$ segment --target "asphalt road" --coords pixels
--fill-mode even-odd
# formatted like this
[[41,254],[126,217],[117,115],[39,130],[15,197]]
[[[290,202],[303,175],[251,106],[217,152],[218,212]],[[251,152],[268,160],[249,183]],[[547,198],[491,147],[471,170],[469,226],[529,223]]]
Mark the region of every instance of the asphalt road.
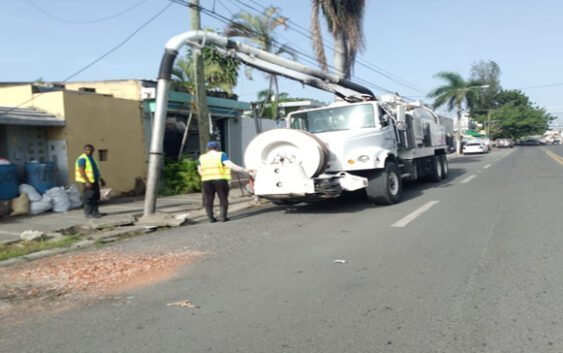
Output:
[[[407,184],[404,202],[390,207],[378,207],[357,196],[312,205],[289,208],[265,207],[235,215],[232,222],[223,224],[201,224],[130,240],[114,246],[125,249],[173,249],[185,246],[210,253],[171,280],[114,298],[12,327],[2,327],[2,352],[73,352],[323,352],[563,352],[563,164],[547,154],[546,150],[563,156],[563,146],[545,146],[498,150],[486,155],[462,157],[450,162],[450,178],[440,183]],[[189,299],[197,308],[169,307],[166,303]]]

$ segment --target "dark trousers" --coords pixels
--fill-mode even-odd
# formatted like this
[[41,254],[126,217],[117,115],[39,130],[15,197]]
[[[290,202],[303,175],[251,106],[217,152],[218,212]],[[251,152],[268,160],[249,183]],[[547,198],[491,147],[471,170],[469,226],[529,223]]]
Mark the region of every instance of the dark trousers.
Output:
[[228,206],[229,184],[228,180],[212,180],[208,181],[204,181],[202,184],[203,194],[202,192],[203,204],[205,209],[209,220],[214,220],[213,211],[213,207],[215,195],[216,193],[219,199],[220,209],[220,219],[224,221],[227,219]]
[[95,214],[99,212],[98,207],[99,202],[100,198],[100,187],[99,182],[92,183],[92,188],[86,188],[86,184],[82,184],[82,192],[84,207],[84,211],[86,215],[91,215]]

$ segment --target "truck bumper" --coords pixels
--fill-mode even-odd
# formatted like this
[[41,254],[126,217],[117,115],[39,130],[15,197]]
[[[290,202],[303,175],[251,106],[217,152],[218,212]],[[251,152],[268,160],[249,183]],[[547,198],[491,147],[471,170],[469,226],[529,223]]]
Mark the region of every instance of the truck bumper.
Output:
[[343,172],[327,174],[323,174],[315,178],[308,178],[299,165],[283,166],[284,167],[272,165],[260,168],[257,172],[254,184],[254,194],[261,197],[286,198],[305,198],[309,196],[326,197],[336,197],[340,195],[342,191],[353,191],[367,187],[368,182],[367,178],[362,177]]

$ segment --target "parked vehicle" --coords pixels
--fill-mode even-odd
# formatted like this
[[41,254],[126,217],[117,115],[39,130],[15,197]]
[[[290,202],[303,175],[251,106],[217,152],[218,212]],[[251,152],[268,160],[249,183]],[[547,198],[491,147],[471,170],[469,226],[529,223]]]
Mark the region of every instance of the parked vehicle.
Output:
[[487,153],[490,151],[489,150],[485,143],[484,143],[480,141],[471,141],[466,143],[463,147],[463,154],[483,153]]
[[484,143],[490,153],[491,149],[492,151],[492,143],[490,139],[488,138],[479,138],[478,140],[483,143]]
[[522,145],[527,146],[536,146],[540,145],[540,141],[536,139],[527,139],[522,142]]
[[[218,53],[235,57],[248,65],[272,74],[277,74],[334,94],[343,99],[327,107],[293,112],[288,116],[286,128],[270,130],[256,136],[247,147],[244,158],[246,167],[255,171],[254,190],[256,195],[282,204],[336,197],[343,192],[365,189],[368,199],[376,203],[391,204],[401,201],[403,180],[416,180],[424,177],[436,182],[448,176],[446,133],[438,115],[420,102],[408,103],[395,95],[376,97],[371,90],[325,70],[316,69],[211,32],[203,31],[192,31],[177,35],[167,42],[160,69],[154,126],[162,126],[166,120],[168,91],[174,60],[183,44],[198,48],[210,43]],[[153,160],[158,158],[154,153]]]
[[508,138],[501,138],[496,140],[496,147],[499,148],[512,148],[514,147],[514,143],[512,139]]
[[287,128],[267,131],[257,136],[248,146],[245,153],[245,166],[257,170],[254,186],[255,195],[268,199],[280,204],[336,197],[345,191],[365,189],[368,199],[378,204],[392,204],[400,201],[403,181],[427,178],[433,181],[439,181],[448,176],[447,149],[444,127],[440,124],[439,117],[428,108],[419,103],[406,103],[399,96],[389,95],[377,100],[357,102],[337,102],[322,108],[292,112],[287,119]]
[[336,197],[345,191],[365,189],[368,199],[378,204],[391,204],[401,201],[403,180],[414,180],[426,177],[433,181],[439,181],[448,175],[447,149],[444,126],[440,125],[438,116],[420,103],[405,103],[399,96],[384,96],[379,99],[355,103],[338,102],[322,108],[292,112],[287,119],[287,128],[267,131],[257,136],[248,146],[245,153],[245,166],[257,170],[254,185],[255,195],[283,204]]

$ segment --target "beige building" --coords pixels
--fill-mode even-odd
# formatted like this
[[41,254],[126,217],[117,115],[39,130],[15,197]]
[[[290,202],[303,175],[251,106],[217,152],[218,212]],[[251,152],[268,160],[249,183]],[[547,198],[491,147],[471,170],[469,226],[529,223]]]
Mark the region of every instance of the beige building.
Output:
[[18,166],[21,174],[23,169],[22,165],[33,160],[55,162],[59,171],[59,183],[63,185],[74,183],[74,164],[77,157],[82,153],[83,145],[87,143],[93,144],[97,148],[96,157],[99,161],[104,179],[116,194],[139,194],[143,192],[147,166],[146,159],[145,136],[143,125],[143,108],[140,103],[142,94],[141,81],[120,81],[119,85],[102,84],[98,87],[84,83],[65,84],[65,87],[44,87],[32,84],[0,84],[0,106],[21,108],[28,115],[32,112],[47,113],[50,122],[42,123],[40,118],[13,117],[14,110],[6,109],[0,115],[0,156],[8,159]]

